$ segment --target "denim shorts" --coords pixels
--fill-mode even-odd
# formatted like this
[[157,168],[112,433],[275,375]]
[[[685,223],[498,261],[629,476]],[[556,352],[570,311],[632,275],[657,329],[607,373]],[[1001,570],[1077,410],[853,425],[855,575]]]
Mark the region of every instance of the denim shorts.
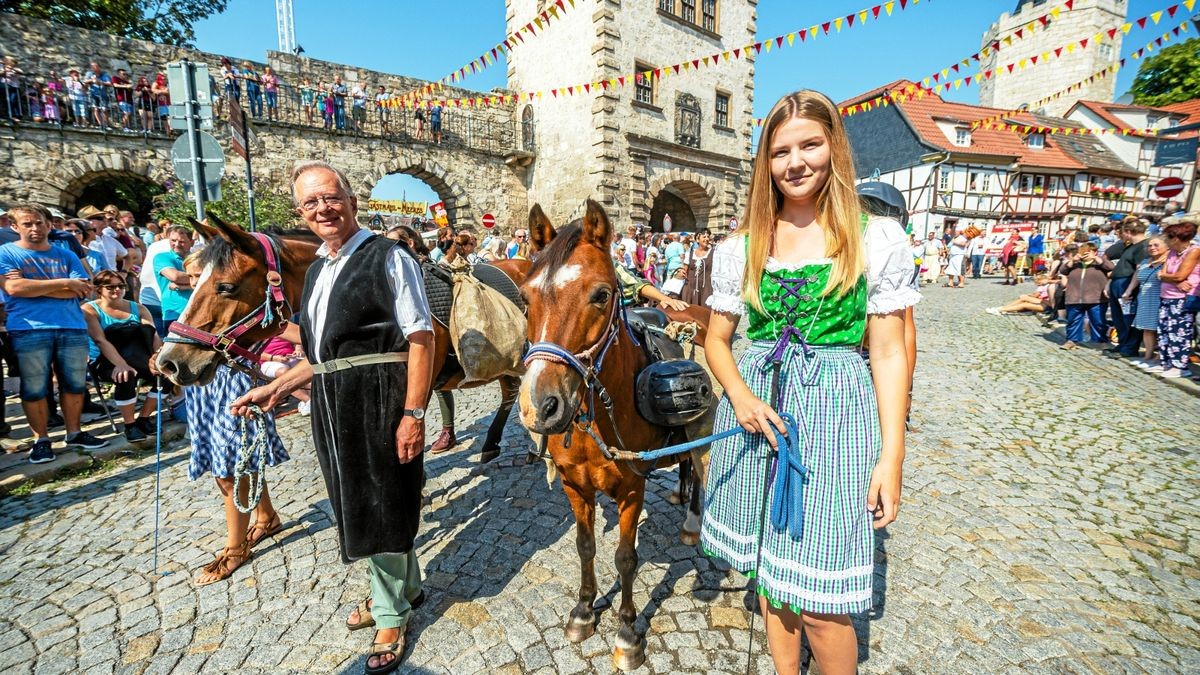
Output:
[[60,393],[81,394],[86,391],[86,373],[88,361],[88,344],[86,331],[81,329],[10,330],[9,335],[20,366],[20,397],[22,401],[38,401],[46,398],[50,388],[50,378],[52,371],[57,378]]

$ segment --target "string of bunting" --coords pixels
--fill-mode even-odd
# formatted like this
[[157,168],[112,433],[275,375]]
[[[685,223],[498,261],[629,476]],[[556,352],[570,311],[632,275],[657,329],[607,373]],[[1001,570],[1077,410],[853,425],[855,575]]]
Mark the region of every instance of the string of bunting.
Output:
[[[1045,65],[1053,59],[1061,58],[1062,53],[1073,53],[1076,48],[1087,49],[1089,45],[1101,44],[1105,35],[1114,40],[1117,30],[1127,34],[1135,22],[1141,28],[1151,21],[1157,25],[1164,13],[1174,18],[1180,6],[1186,7],[1190,11],[1196,0],[1187,0],[1127,23],[1120,27],[1099,32],[1094,35],[1012,63],[952,81],[948,80],[937,82],[940,74],[924,78],[921,83],[911,83],[902,90],[886,91],[875,97],[852,105],[839,108],[839,112],[845,117],[914,98],[922,98],[926,95],[957,88],[984,79],[998,77],[1041,64]],[[1129,58],[1140,59],[1174,37],[1187,32],[1189,20],[1185,21],[1130,54]],[[1118,69],[1125,64],[1126,58],[1121,61],[1031,105],[1032,108],[1065,95]],[[1018,110],[1005,112],[974,124],[972,128],[1022,112]],[[763,123],[763,118],[755,118],[753,126],[760,127]],[[1064,128],[1060,133],[1078,133],[1074,128]],[[935,81],[937,86],[927,86],[931,79]],[[1140,133],[1154,133],[1137,130],[1130,130]],[[971,57],[958,63],[968,62]]]
[[525,35],[534,37],[554,20],[558,19],[570,9],[575,8],[576,0],[556,0],[548,8],[540,12],[534,19],[476,58],[448,75],[421,88],[395,97],[400,100],[410,101],[421,98],[447,85],[451,85],[462,81],[468,76],[480,72],[497,63],[501,55],[506,56],[514,49],[525,42]]
[[[795,46],[797,37],[801,44],[857,26],[862,27],[870,21],[892,16],[897,7],[902,11],[919,4],[922,0],[890,0],[843,16],[838,16],[803,29],[783,34],[734,49],[694,58],[658,68],[595,81],[538,91],[425,101],[421,95],[406,95],[394,98],[384,103],[387,107],[408,109],[419,107],[429,108],[438,105],[445,107],[480,107],[502,105],[523,100],[531,101],[543,99],[547,94],[554,98],[562,96],[589,95],[594,91],[603,91],[641,83],[647,79],[653,80],[679,75],[684,72],[712,66],[754,54]],[[441,82],[429,85],[420,91],[426,93],[438,88]],[[926,4],[933,0],[923,0]]]

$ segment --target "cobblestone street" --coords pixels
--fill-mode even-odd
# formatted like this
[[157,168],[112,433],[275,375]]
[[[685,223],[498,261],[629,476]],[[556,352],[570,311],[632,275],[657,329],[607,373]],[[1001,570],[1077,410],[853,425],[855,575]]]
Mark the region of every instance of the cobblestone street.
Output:
[[[1058,338],[1029,317],[996,317],[982,311],[1016,295],[989,280],[961,290],[932,288],[918,310],[920,353],[901,519],[878,537],[875,610],[857,619],[862,673],[1200,672],[1200,508],[1196,503],[1200,399],[1092,350],[1060,351]],[[287,526],[227,582],[197,589],[190,580],[222,544],[224,527],[219,498],[212,480],[188,482],[186,444],[163,453],[159,575],[154,572],[155,477],[153,456],[126,460],[104,474],[50,484],[0,505],[0,673],[360,672],[372,631],[346,632],[344,616],[368,591],[366,565],[342,565],[324,488],[308,436],[309,419],[294,415],[280,421],[293,460],[269,474],[271,492]],[[579,580],[571,511],[559,485],[547,486],[543,464],[525,464],[528,436],[512,416],[502,457],[485,467],[476,463],[481,436],[499,398],[496,387],[458,394],[460,448],[426,462],[429,479],[419,551],[429,599],[416,615],[403,672],[442,673],[609,672],[616,630],[615,509],[606,499],[598,521],[597,573],[603,609],[596,634],[577,646],[562,635]],[[674,473],[663,470],[652,479],[639,540],[640,567],[635,595],[648,641],[648,661],[638,672],[743,672],[748,638],[747,580],[678,540],[685,510],[666,501]],[[771,673],[759,620],[755,623],[755,668]],[[434,412],[428,426],[431,441],[441,427]]]

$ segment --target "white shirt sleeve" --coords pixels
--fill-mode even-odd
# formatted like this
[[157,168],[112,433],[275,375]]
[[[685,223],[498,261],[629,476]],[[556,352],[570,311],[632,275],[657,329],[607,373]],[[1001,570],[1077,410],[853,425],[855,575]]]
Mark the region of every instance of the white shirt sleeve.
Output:
[[719,312],[741,316],[745,314],[746,310],[742,297],[742,286],[745,270],[745,241],[743,236],[728,237],[713,252],[713,268],[711,280],[712,292],[706,303],[712,309]]
[[389,283],[395,296],[394,311],[397,323],[406,337],[421,331],[432,331],[429,307],[425,291],[423,275],[417,261],[397,246],[386,263]]
[[913,257],[907,241],[907,236],[899,223],[891,218],[871,218],[865,234],[867,254],[868,314],[887,314],[918,304],[922,295],[910,283],[914,273]]

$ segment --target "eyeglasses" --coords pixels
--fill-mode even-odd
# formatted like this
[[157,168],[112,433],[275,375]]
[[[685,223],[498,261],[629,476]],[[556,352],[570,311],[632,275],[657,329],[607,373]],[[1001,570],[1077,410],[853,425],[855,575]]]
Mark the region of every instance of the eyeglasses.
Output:
[[74,234],[82,234],[81,230],[77,229],[68,229],[65,229],[65,231]]
[[127,285],[123,284],[108,284],[100,286],[102,289],[111,290],[123,290],[127,288]]
[[314,212],[321,204],[333,208],[340,208],[346,200],[340,195],[325,196],[317,197],[307,200],[301,204],[301,208],[304,212],[309,213]]

